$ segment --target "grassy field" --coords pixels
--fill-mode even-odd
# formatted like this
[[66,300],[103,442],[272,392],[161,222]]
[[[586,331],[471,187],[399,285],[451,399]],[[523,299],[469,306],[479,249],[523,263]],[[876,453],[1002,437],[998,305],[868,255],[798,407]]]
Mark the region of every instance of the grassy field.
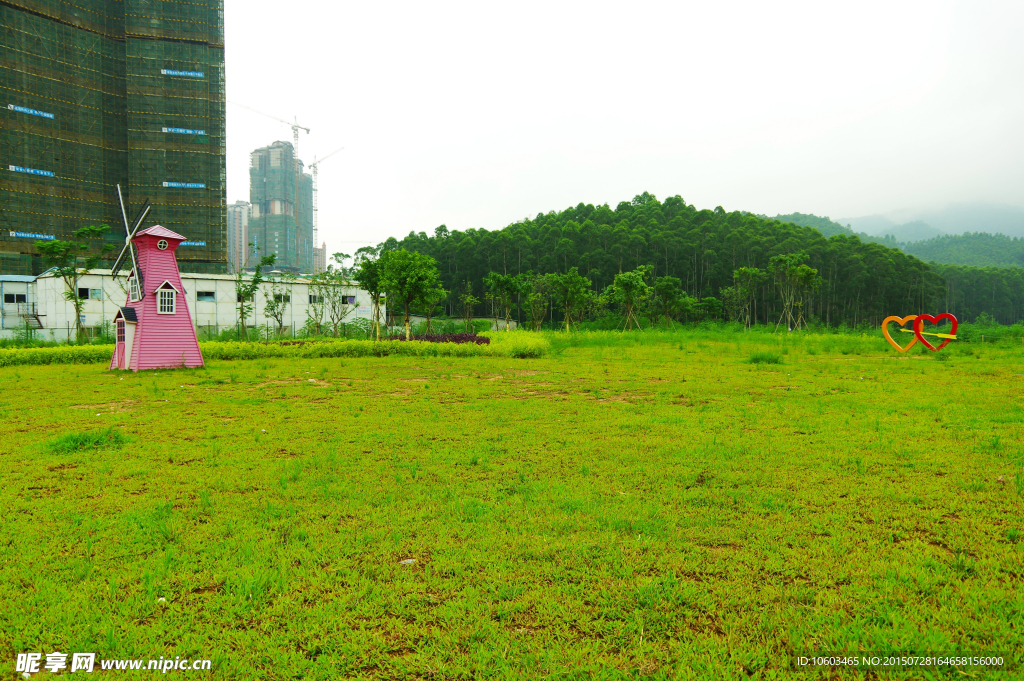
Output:
[[[794,655],[832,653],[1000,654],[1019,665],[1024,643],[1024,350],[954,344],[939,354],[899,356],[879,337],[796,337],[687,333],[550,335],[554,349],[540,359],[404,357],[217,361],[206,369],[123,374],[93,364],[0,368],[0,547],[0,678],[12,678],[18,652],[96,652],[100,658],[213,658],[213,670],[184,676],[223,679],[794,678]],[[804,672],[799,678],[1010,678],[1024,671],[993,673],[982,668]]]

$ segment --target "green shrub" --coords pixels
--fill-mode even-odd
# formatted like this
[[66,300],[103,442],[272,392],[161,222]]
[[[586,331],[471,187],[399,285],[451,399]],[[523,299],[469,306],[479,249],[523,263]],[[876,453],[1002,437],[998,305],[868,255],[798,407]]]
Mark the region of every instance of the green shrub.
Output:
[[102,430],[77,433],[69,433],[52,438],[46,444],[46,448],[56,454],[69,454],[84,450],[117,449],[124,445],[127,441],[124,434],[112,427]]
[[782,357],[778,354],[766,351],[754,351],[749,357],[748,362],[752,364],[782,364]]
[[0,350],[0,367],[18,365],[69,364],[79,364],[109,362],[114,352],[114,345],[80,345],[76,346],[65,346]]

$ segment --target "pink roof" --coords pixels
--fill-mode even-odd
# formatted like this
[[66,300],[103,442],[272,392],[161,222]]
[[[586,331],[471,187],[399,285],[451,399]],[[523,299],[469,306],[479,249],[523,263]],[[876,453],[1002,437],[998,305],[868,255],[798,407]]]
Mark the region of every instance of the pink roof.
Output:
[[159,225],[155,225],[155,226],[148,228],[137,233],[137,236],[146,235],[150,235],[158,237],[176,239],[184,241],[187,238]]

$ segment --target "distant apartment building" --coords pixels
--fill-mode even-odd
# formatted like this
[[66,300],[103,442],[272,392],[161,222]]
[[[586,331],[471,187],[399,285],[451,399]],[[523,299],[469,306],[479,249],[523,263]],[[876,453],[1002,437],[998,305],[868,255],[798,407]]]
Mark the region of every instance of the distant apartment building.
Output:
[[304,172],[302,160],[295,158],[292,143],[279,141],[251,152],[250,179],[250,209],[248,232],[249,241],[254,245],[260,257],[272,254],[276,255],[275,268],[300,273],[311,273],[314,267],[313,217],[312,204],[312,176]]
[[314,262],[313,273],[316,274],[326,271],[327,267],[327,249],[325,241],[320,248],[314,248]]
[[116,186],[121,185],[132,213],[148,198],[153,205],[144,225],[160,224],[187,237],[177,255],[182,272],[225,273],[227,266],[225,235],[225,162],[224,33],[222,0],[82,0],[75,2],[48,0],[0,1],[0,274],[32,276],[46,269],[36,246],[41,242],[64,239],[83,226],[109,224],[109,235],[93,244],[96,254],[104,244],[120,250],[124,237]]
[[237,201],[227,207],[227,235],[228,269],[230,273],[235,273],[253,264],[247,262],[249,258],[248,239],[248,225],[250,210],[250,204],[246,201]]

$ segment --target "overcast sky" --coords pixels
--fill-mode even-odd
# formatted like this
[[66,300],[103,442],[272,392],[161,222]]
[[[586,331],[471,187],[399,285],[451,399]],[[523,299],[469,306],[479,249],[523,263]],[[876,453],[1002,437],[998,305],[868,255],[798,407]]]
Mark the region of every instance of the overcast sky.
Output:
[[584,203],[615,205],[647,189],[661,198],[679,193],[691,205],[770,214],[799,211],[840,218],[975,199],[1024,205],[1024,2],[1014,1],[682,2],[389,2],[225,0],[229,202],[248,199],[248,153],[256,147],[291,138],[291,128],[236,106],[232,101],[309,126],[313,132],[300,134],[299,153],[304,162],[345,147],[320,167],[320,235],[332,253],[435,227],[497,229],[527,216]]

